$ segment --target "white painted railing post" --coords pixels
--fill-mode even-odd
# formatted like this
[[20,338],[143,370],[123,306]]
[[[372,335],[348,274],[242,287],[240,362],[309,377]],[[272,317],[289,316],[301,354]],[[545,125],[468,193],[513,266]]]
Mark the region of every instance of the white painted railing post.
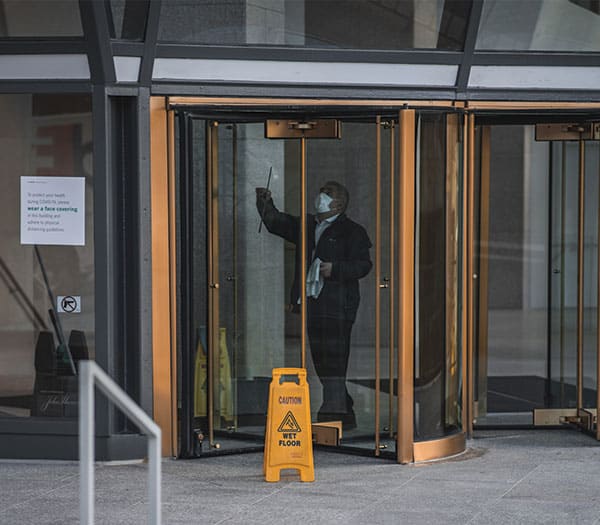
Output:
[[80,520],[82,525],[94,525],[94,471],[93,467],[95,446],[94,442],[95,436],[95,418],[94,385],[92,370],[88,361],[79,361],[79,449],[80,471]]
[[79,437],[80,471],[80,520],[83,525],[93,525],[94,521],[94,442],[95,438],[94,419],[94,386],[96,386],[136,424],[148,437],[148,452],[149,472],[148,495],[148,523],[152,525],[161,525],[161,430],[151,418],[93,361],[79,361]]

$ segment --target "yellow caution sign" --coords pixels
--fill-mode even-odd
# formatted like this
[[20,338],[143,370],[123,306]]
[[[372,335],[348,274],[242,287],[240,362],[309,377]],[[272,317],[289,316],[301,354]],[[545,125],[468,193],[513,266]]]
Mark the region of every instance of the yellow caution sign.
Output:
[[275,368],[272,373],[272,380],[270,384],[265,442],[265,448],[263,469],[266,481],[271,482],[280,481],[280,469],[295,469],[299,471],[301,482],[314,482],[314,465],[313,458],[309,392],[306,369],[298,368]]

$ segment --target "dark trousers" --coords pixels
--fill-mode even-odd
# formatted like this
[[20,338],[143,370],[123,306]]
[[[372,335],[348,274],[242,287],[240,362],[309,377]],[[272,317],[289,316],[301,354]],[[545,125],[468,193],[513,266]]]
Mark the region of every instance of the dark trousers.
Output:
[[319,411],[320,418],[327,418],[331,415],[352,413],[353,401],[346,388],[346,379],[350,349],[350,337],[353,323],[350,321],[325,318],[308,318],[308,335],[311,353],[315,368],[323,387],[323,402]]

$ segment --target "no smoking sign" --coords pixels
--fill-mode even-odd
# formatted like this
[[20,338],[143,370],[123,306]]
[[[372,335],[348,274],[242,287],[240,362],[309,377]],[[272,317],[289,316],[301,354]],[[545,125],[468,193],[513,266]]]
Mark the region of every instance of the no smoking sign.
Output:
[[58,313],[81,313],[81,296],[74,296],[70,295],[68,296],[57,296],[57,309]]

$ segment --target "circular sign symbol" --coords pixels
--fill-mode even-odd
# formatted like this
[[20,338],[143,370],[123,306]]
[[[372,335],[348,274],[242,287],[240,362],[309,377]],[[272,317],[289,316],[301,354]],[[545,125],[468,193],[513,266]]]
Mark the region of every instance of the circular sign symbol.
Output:
[[63,311],[67,313],[71,313],[75,311],[77,308],[77,301],[74,297],[70,296],[66,296],[62,298],[61,305]]

